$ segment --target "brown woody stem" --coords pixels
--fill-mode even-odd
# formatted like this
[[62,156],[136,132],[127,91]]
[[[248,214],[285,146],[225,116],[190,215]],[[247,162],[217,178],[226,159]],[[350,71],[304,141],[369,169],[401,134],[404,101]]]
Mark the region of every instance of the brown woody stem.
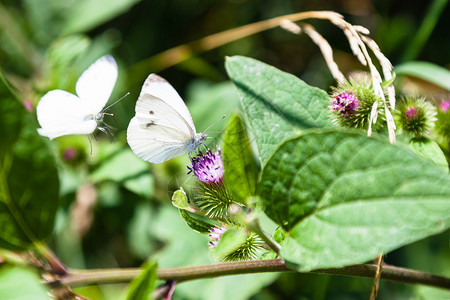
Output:
[[[282,259],[272,259],[270,260],[261,260],[237,262],[228,262],[208,265],[189,267],[167,268],[158,270],[158,278],[162,280],[171,280],[179,282],[230,275],[261,273],[264,272],[294,272],[294,270],[289,269]],[[141,269],[104,269],[100,270],[70,270],[67,276],[63,277],[57,282],[52,283],[51,285],[58,285],[60,284],[70,286],[124,282],[130,281],[141,273]],[[439,276],[417,271],[393,266],[384,265],[381,274],[381,279],[404,283],[415,284],[420,284],[448,289],[450,289],[450,278]],[[309,273],[327,274],[374,278],[378,267],[374,264],[360,264],[338,268],[321,269],[312,271]]]

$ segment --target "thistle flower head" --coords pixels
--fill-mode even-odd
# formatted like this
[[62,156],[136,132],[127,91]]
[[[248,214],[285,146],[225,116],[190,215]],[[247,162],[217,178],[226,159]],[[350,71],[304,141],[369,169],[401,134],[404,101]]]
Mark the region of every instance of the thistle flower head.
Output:
[[[234,225],[223,225],[220,227],[214,227],[208,235],[209,241],[210,249],[214,251],[215,256],[219,259],[223,261],[239,261],[256,259],[263,250],[264,243],[260,237],[256,234],[252,232],[247,232],[245,233],[240,229]],[[238,240],[242,237],[241,244],[236,248],[230,252],[223,253],[217,252],[218,248],[216,248],[224,235],[229,229],[233,235],[233,230],[236,232],[238,230],[242,236],[239,236]],[[227,243],[231,242],[229,238],[226,242],[225,239],[223,242]],[[232,243],[237,241],[236,239],[232,239]],[[232,237],[237,238],[236,235]]]
[[442,101],[442,102],[439,107],[442,112],[448,112],[450,108],[450,100],[446,100]]
[[343,91],[345,92],[340,93],[336,93],[332,96],[333,100],[333,102],[331,108],[339,113],[342,117],[342,118],[346,118],[351,115],[356,111],[359,106],[359,104],[360,100],[351,92]]
[[62,154],[64,160],[68,162],[70,162],[74,160],[77,156],[78,155],[78,151],[77,148],[73,147],[69,147],[65,149],[64,150]]
[[424,98],[410,97],[400,99],[395,112],[395,119],[400,132],[408,133],[412,135],[416,138],[422,138],[426,136],[434,126],[436,111],[435,107],[428,102]]
[[213,152],[208,148],[204,154],[199,150],[199,154],[191,159],[191,167],[188,166],[189,171],[188,174],[193,173],[201,182],[209,184],[222,182],[224,173],[224,169],[223,162],[221,157],[220,148],[215,152]]
[[[368,129],[368,127],[370,116],[374,103],[378,101],[378,107],[382,107],[382,101],[380,97],[376,95],[370,82],[363,81],[359,82],[355,81],[347,81],[334,88],[332,95],[331,93],[332,101],[329,108],[332,110],[334,118],[333,122],[337,125],[342,127]],[[379,115],[384,119],[384,111],[380,110]],[[383,122],[379,122],[376,124],[380,124]]]
[[450,142],[450,100],[443,100],[439,106],[439,108],[437,114],[436,129],[438,133],[448,140],[449,144]]

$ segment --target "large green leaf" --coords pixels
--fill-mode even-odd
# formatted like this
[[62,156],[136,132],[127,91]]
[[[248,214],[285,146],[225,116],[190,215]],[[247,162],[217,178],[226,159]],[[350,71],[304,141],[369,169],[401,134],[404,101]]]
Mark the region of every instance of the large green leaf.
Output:
[[450,71],[438,65],[433,64],[428,62],[420,61],[410,61],[397,66],[395,66],[394,70],[397,75],[403,75],[416,77],[436,85],[450,92]]
[[12,250],[22,250],[28,248],[32,242],[45,239],[52,233],[58,202],[59,183],[55,163],[50,151],[48,140],[38,135],[34,121],[23,105],[13,97],[7,88],[5,81],[0,81],[0,135],[2,139],[0,153],[0,246]]
[[384,141],[358,133],[330,130],[314,130],[284,143],[271,158],[263,171],[259,188],[259,193],[266,208],[266,214],[287,231],[287,238],[283,244],[281,255],[288,263],[303,271],[320,268],[334,267],[363,262],[404,245],[447,229],[450,225],[450,176],[440,168],[413,153],[409,149],[388,144]]
[[297,135],[304,130],[310,128],[330,126],[331,122],[328,115],[329,98],[325,91],[310,86],[291,74],[279,70],[273,67],[253,59],[239,56],[228,57],[225,65],[229,76],[238,89],[241,97],[241,102],[252,132],[255,138],[261,160],[263,166],[282,142]]
[[153,299],[152,294],[156,286],[157,274],[157,263],[152,260],[145,262],[141,268],[143,270],[141,274],[131,281],[127,293],[126,300],[148,300]]
[[238,115],[234,115],[231,119],[225,135],[223,154],[223,160],[225,171],[224,175],[228,190],[230,191],[235,202],[246,203],[247,198],[253,196],[256,191],[257,167],[251,148],[244,123]]

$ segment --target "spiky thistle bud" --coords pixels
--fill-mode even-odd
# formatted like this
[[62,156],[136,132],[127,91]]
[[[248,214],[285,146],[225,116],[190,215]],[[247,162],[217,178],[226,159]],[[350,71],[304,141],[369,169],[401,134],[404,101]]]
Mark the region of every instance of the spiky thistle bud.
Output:
[[[217,250],[214,248],[218,247],[219,243],[228,243],[228,245],[223,245],[222,251],[225,248],[232,247],[232,252],[214,252],[217,258],[223,261],[240,261],[257,259],[264,249],[263,247],[264,243],[258,235],[252,232],[244,232],[236,226],[230,225],[222,225],[224,226],[212,228],[208,236],[209,240],[209,244],[212,250]],[[228,239],[224,236],[231,234]],[[237,242],[239,244],[232,245]],[[238,246],[235,248],[232,246]]]
[[188,174],[191,173],[199,179],[199,192],[194,201],[197,206],[206,213],[207,216],[211,218],[222,218],[229,219],[229,208],[234,203],[223,181],[224,169],[220,149],[219,147],[215,153],[208,149],[203,153],[199,150],[199,154],[191,159],[191,166],[187,166],[189,170]]
[[428,135],[433,127],[436,120],[436,110],[434,106],[421,97],[405,97],[400,99],[394,112],[396,124],[400,133],[406,133],[411,135],[417,139],[421,139]]
[[[374,103],[378,101],[379,113],[379,117],[384,118],[384,112],[382,108],[382,99],[376,95],[370,83],[366,82],[347,81],[332,89],[334,90],[331,95],[332,99],[332,104],[329,106],[333,113],[334,119],[333,121],[336,125],[349,128],[354,128],[367,129],[368,127],[370,116]],[[377,124],[382,124],[382,122],[377,122]]]
[[437,129],[438,133],[448,140],[449,144],[450,142],[450,100],[446,100],[442,101],[437,112],[436,131]]

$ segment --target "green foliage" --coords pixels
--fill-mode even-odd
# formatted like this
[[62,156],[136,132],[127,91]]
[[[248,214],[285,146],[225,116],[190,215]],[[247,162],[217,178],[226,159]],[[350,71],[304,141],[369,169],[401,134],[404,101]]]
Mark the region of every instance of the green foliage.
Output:
[[49,148],[49,143],[37,133],[35,124],[30,115],[22,104],[13,98],[6,86],[5,81],[1,81],[0,86],[1,99],[0,104],[0,134],[2,141],[0,148],[0,222],[2,226],[0,233],[0,246],[12,250],[23,250],[28,248],[32,243],[46,239],[52,233],[56,211],[58,207],[59,182],[55,163]]
[[127,10],[140,1],[141,0],[112,0],[114,1],[105,0],[97,1],[84,0],[76,2],[78,3],[72,10],[63,30],[64,34],[87,31],[98,26],[98,25],[102,24]]
[[252,134],[255,138],[263,167],[281,142],[293,137],[309,128],[331,126],[328,107],[329,103],[329,98],[325,91],[310,86],[296,77],[253,59],[239,56],[226,58],[226,71],[240,93],[242,106]]
[[444,171],[448,172],[449,167],[447,161],[443,152],[437,143],[431,140],[416,140],[412,139],[409,145],[410,149],[416,153],[420,156],[434,163]]
[[172,204],[176,207],[182,210],[186,209],[190,206],[188,206],[188,201],[187,196],[183,188],[181,186],[180,189],[174,192],[172,198]]
[[106,153],[100,162],[99,166],[91,174],[91,180],[96,183],[106,181],[111,181],[121,183],[129,190],[148,199],[153,193],[153,177],[148,171],[148,164],[144,161],[140,159],[129,149],[125,149],[114,147],[117,149],[112,149],[113,151]]
[[[34,115],[25,111],[18,100],[10,101],[11,93],[2,85],[0,89],[0,225],[0,247],[16,250],[29,249],[32,235],[38,241],[45,240],[54,232],[51,246],[69,267],[137,266],[151,254],[156,253],[160,267],[191,266],[214,262],[207,250],[206,236],[188,229],[186,222],[195,230],[205,232],[212,226],[203,218],[184,210],[179,212],[169,203],[172,191],[185,184],[187,155],[162,165],[150,165],[133,156],[126,145],[124,133],[145,76],[152,71],[151,55],[217,31],[253,21],[255,14],[264,17],[296,11],[295,1],[277,2],[262,6],[257,3],[222,3],[211,6],[208,1],[189,3],[185,1],[93,0],[23,0],[0,3],[0,52],[1,68],[12,83],[19,99],[28,101],[35,106],[42,95],[49,90],[58,88],[74,92],[75,81],[88,65],[105,53],[112,53],[119,63],[120,73],[114,93],[132,92],[130,96],[112,108],[117,124],[108,123],[118,128],[115,142],[108,141],[101,134],[91,139],[93,154],[86,136],[69,136],[50,142],[61,156],[65,148],[78,145],[81,154],[75,162],[57,161],[61,180],[60,195],[63,201],[58,201],[58,178],[48,141],[36,135]],[[228,133],[238,132],[237,139],[225,138],[224,157],[231,160],[226,163],[226,184],[232,199],[241,202],[254,193],[255,167],[247,141],[255,141],[255,156],[259,152],[263,167],[281,153],[287,143],[310,136],[305,129],[332,125],[327,116],[329,100],[325,92],[309,86],[295,77],[259,62],[245,57],[231,57],[227,63],[227,69],[240,94],[249,137],[236,116]],[[301,76],[306,82],[328,88],[331,78],[321,59],[312,59],[305,47],[311,42],[285,42],[293,37],[276,28],[271,33],[250,37],[195,58],[164,72],[163,76],[175,80],[190,109],[198,131],[202,131],[222,116],[235,110],[237,102],[236,90],[231,82],[219,83],[214,81],[224,78],[222,62],[225,55],[240,53],[276,63],[282,69]],[[430,235],[431,223],[438,213],[446,214],[447,197],[437,209],[427,210],[432,202],[417,193],[442,187],[430,184],[426,173],[419,184],[405,187],[419,191],[401,203],[390,201],[377,205],[378,201],[347,202],[305,216],[288,230],[274,229],[262,223],[267,233],[275,233],[274,239],[284,245],[283,255],[295,263],[304,262],[296,256],[299,241],[309,245],[300,235],[316,243],[334,233],[312,223],[328,212],[339,221],[355,222],[367,218],[369,223],[379,214],[381,221],[387,219],[386,212],[402,210],[397,223],[366,225],[374,230],[363,237],[357,227],[351,244],[340,244],[339,259],[373,248],[381,250],[384,235],[392,237],[394,224],[401,229],[399,241],[406,235],[404,226],[410,226],[412,240]],[[365,298],[373,280],[305,274],[288,275],[265,290],[279,275],[265,274],[232,276],[189,282],[177,286],[174,299],[247,299],[258,293],[254,298],[293,298],[338,299],[350,295]],[[448,269],[448,235],[442,234],[403,248],[389,255],[390,262],[444,275]],[[6,266],[0,269],[0,298],[47,299],[47,291],[38,282],[40,277],[30,271]],[[380,35],[386,43],[379,48],[395,62],[395,55],[386,52],[386,44],[403,51],[420,18],[409,18],[408,14],[391,15],[391,5],[375,6],[381,15],[372,15],[393,25]],[[417,77],[449,90],[447,70],[434,66],[414,62],[398,66],[399,75]],[[443,38],[448,30],[436,27],[418,59],[429,60],[442,65],[448,62],[448,51],[442,51],[449,42]],[[448,298],[448,294],[426,293],[418,286],[405,286],[382,282],[379,298]],[[154,287],[155,266],[147,265],[147,270],[136,281],[129,297],[147,299]],[[71,210],[79,204],[76,195],[85,184],[90,184],[98,194],[98,201],[80,217],[73,217]],[[77,288],[75,292],[91,290],[90,299],[114,299],[125,289],[120,284]],[[418,154],[445,168],[442,153],[433,143],[409,145]],[[327,245],[314,254],[306,253],[306,262],[312,266],[312,258],[327,263],[329,253],[336,253],[334,245]],[[370,181],[371,177],[357,187],[359,193],[385,189]],[[81,221],[89,224],[86,233],[80,236],[73,233],[71,227]],[[345,241],[354,233],[347,223],[335,235]],[[439,14],[430,9],[431,22],[423,22],[423,28],[433,28]],[[320,178],[312,176],[304,181],[320,191]],[[351,153],[368,146],[362,142],[346,150]],[[325,34],[332,46],[342,35]],[[113,145],[113,151],[97,155],[107,143]],[[224,122],[219,122],[208,131],[223,130]],[[422,42],[429,37],[430,30],[421,31]],[[423,44],[412,42],[416,55]],[[317,145],[318,153],[334,153]],[[235,157],[229,145],[242,150]],[[10,202],[5,196],[7,191],[15,192]],[[445,137],[449,131],[441,125],[440,132]],[[430,171],[432,166],[415,157]],[[443,5],[446,0],[436,0],[434,6]],[[411,9],[421,13],[422,4]],[[375,151],[367,151],[376,157],[383,156]],[[382,27],[370,28],[374,35]],[[58,215],[57,226],[53,228],[56,211]],[[355,67],[350,62],[342,70]],[[250,171],[246,170],[246,162],[251,164]],[[358,239],[361,244],[352,249]]]
[[148,300],[153,299],[152,294],[156,287],[157,273],[157,265],[156,261],[152,260],[148,260],[142,265],[141,270],[142,268],[142,273],[130,282],[128,289],[127,295],[125,299],[128,300]]
[[179,211],[180,215],[187,225],[192,229],[197,232],[202,233],[209,233],[209,232],[214,226],[211,222],[207,221],[208,219],[189,212],[183,209],[179,209]]
[[223,162],[225,170],[224,176],[226,185],[233,198],[234,201],[245,204],[248,197],[255,195],[256,189],[257,171],[257,166],[251,149],[250,142],[247,135],[244,123],[238,115],[234,115],[230,121],[225,136],[223,152]]
[[450,71],[438,65],[423,61],[409,61],[396,66],[394,69],[395,73],[399,76],[411,76],[429,82],[442,88],[450,92]]
[[41,282],[41,280],[37,272],[27,268],[19,267],[4,266],[0,268],[0,295],[2,299],[18,300],[22,299],[39,300],[49,300],[48,291],[46,287]]
[[336,267],[350,264],[361,263],[406,244],[447,229],[450,225],[450,197],[449,176],[438,168],[401,147],[391,145],[376,138],[369,138],[357,133],[348,133],[330,130],[326,131],[319,131],[308,133],[283,143],[270,159],[263,171],[259,192],[268,215],[288,232],[288,237],[284,243],[281,252],[282,257],[293,266],[303,271],[319,268]]

